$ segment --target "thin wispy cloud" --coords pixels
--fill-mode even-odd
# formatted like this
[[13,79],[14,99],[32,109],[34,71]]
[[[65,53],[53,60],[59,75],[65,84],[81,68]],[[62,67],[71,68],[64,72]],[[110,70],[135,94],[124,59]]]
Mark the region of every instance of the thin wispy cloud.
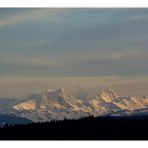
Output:
[[[46,9],[48,8],[28,9],[0,9],[0,68],[1,90],[4,91],[4,88],[11,86],[16,82],[16,86],[15,90],[20,87],[22,87],[29,93],[38,88],[44,87],[43,83],[46,83],[50,77],[62,77],[59,81],[59,83],[53,82],[47,84],[54,87],[54,83],[56,83],[55,87],[65,87],[64,82],[68,84],[65,86],[71,89],[71,83],[69,79],[68,82],[62,81],[63,77],[100,77],[99,81],[101,86],[117,86],[114,81],[124,84],[124,91],[129,84],[136,89],[139,83],[142,88],[143,88],[142,84],[147,86],[147,77],[141,80],[143,77],[148,75],[148,49],[147,51],[148,43],[148,18],[147,20],[148,13],[148,9],[63,9]],[[126,78],[127,80],[112,79],[109,83],[104,83],[109,79],[106,77],[114,77],[112,76]],[[94,89],[98,85],[94,85],[96,80],[93,80],[92,85]],[[136,77],[133,82],[127,77]],[[9,78],[4,81],[3,76],[7,76]],[[85,84],[85,81],[81,81],[83,86],[89,84]],[[27,86],[31,83],[32,85],[32,89]],[[141,94],[142,90],[136,90]],[[14,97],[17,92],[14,91]],[[39,82],[34,85],[35,81]]]
[[148,15],[134,15],[136,16],[132,16],[127,19],[133,21],[138,21],[144,19],[148,19]]
[[0,27],[5,27],[17,24],[22,23],[26,21],[31,21],[32,19],[36,20],[35,19],[43,18],[50,15],[52,16],[54,14],[58,14],[56,13],[60,14],[59,10],[51,9],[41,9],[37,8],[39,9],[29,9],[26,11],[21,12],[13,14],[8,15],[6,18],[4,18],[0,19]]

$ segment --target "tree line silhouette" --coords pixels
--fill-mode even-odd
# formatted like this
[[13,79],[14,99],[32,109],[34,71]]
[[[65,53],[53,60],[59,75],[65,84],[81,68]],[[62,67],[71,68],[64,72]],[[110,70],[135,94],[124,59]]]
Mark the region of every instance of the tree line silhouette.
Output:
[[124,117],[108,117],[110,116],[102,117],[95,117],[97,118],[90,116],[92,117],[88,117],[77,120],[67,120],[67,119],[60,121],[56,121],[37,123],[30,123],[26,125],[7,125],[7,124],[3,127],[0,128],[0,139],[3,140],[148,140],[148,116],[144,116]]

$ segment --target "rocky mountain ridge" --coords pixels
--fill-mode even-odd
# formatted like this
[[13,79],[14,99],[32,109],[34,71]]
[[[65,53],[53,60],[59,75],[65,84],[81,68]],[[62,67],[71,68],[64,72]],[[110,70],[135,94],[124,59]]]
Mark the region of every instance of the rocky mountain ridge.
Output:
[[18,104],[11,107],[10,112],[17,116],[22,117],[24,117],[31,120],[35,122],[49,121],[53,120],[74,119],[79,119],[79,118],[88,116],[92,115],[96,117],[97,116],[113,115],[117,115],[122,112],[123,116],[124,114],[128,115],[129,112],[133,112],[138,110],[147,109],[148,107],[148,98],[146,97],[139,98],[127,96],[122,96],[118,94],[118,93],[111,89],[110,89],[103,91],[98,95],[87,100],[81,100],[77,98],[72,95],[66,90],[62,88],[55,90],[48,90],[39,95],[35,95],[34,97],[27,101]]

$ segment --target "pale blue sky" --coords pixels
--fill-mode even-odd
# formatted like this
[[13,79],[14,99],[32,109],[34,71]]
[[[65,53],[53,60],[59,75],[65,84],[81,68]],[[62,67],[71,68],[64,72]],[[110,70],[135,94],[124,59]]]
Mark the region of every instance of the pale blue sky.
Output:
[[[104,76],[111,77],[115,76],[118,77],[139,77],[141,78],[148,75],[148,23],[148,9],[80,9],[38,9],[0,8],[0,79],[6,76],[13,80],[16,77],[28,77],[28,79],[34,77],[90,77],[100,77]],[[9,85],[8,81],[5,86]]]

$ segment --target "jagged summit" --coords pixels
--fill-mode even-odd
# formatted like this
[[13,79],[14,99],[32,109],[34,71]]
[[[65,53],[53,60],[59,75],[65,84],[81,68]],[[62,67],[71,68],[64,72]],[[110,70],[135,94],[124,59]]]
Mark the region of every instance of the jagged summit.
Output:
[[55,90],[48,89],[47,92],[54,92]]
[[116,93],[114,92],[116,91],[111,88],[106,89],[111,92]]
[[51,89],[46,90],[42,93],[46,93],[46,92],[50,93],[54,93],[59,92],[64,93],[69,92],[65,89],[63,88],[59,88],[57,89],[53,89],[55,90]]
[[117,92],[111,88],[108,88],[108,89],[101,91],[101,93],[99,94],[106,93],[117,94]]
[[78,118],[83,117],[88,113],[90,109],[85,107],[81,102],[80,100],[79,100],[75,97],[71,95],[68,91],[63,88],[58,88],[60,89],[53,90],[49,90],[45,91],[40,95],[30,100],[16,105],[12,107],[13,112],[19,116],[21,116],[26,117],[30,119],[32,118],[33,121],[40,121],[40,120],[44,121],[57,120],[61,120],[65,118],[71,119],[72,118]]
[[64,93],[68,93],[68,91],[67,90],[63,88],[58,88],[60,89],[56,89],[56,92]]
[[65,92],[67,90],[63,88],[60,88],[56,90],[59,90],[57,91]]
[[113,100],[118,98],[119,97],[118,93],[113,90],[113,89],[110,88],[106,90],[101,92],[99,95],[105,102],[112,102]]

